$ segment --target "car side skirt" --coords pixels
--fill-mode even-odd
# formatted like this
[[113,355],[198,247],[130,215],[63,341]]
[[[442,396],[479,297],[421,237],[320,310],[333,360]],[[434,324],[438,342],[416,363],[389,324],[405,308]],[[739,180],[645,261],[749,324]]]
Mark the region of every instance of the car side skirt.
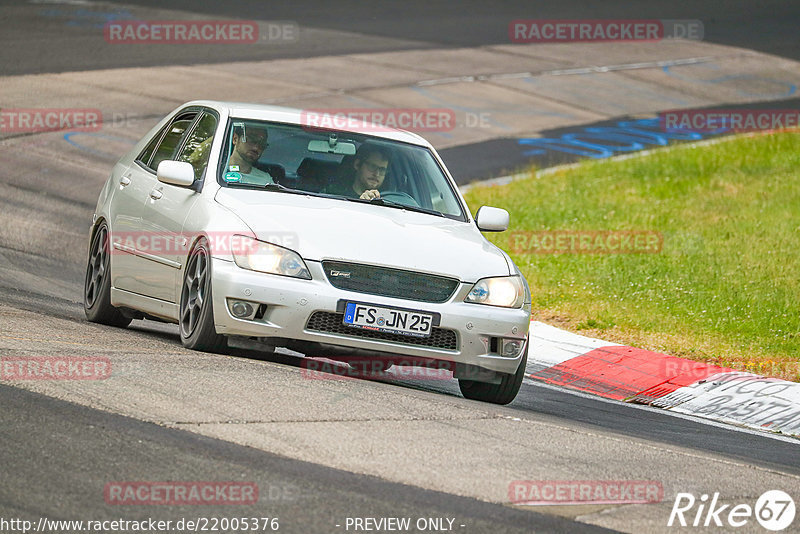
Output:
[[112,306],[123,308],[130,308],[139,311],[161,318],[170,322],[177,322],[179,318],[179,308],[178,304],[157,299],[111,287],[111,302]]

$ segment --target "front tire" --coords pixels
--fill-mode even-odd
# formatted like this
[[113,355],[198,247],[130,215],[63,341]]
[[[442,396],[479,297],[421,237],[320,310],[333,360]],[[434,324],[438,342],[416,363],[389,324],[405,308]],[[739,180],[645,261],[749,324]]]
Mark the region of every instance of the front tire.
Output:
[[526,371],[527,355],[528,348],[526,343],[524,355],[515,374],[503,374],[500,384],[494,384],[463,379],[459,379],[459,387],[464,397],[468,399],[497,404],[504,405],[511,403],[517,395]]
[[206,240],[201,239],[190,254],[185,271],[182,287],[179,312],[179,321],[181,341],[184,347],[194,350],[209,352],[221,352],[227,347],[227,338],[215,331],[212,301],[211,272],[211,258]]
[[110,236],[107,224],[103,221],[95,232],[91,242],[89,259],[87,265],[84,288],[84,309],[87,319],[92,322],[125,328],[130,324],[131,319],[124,316],[118,309],[111,305],[110,291],[111,283],[110,254]]

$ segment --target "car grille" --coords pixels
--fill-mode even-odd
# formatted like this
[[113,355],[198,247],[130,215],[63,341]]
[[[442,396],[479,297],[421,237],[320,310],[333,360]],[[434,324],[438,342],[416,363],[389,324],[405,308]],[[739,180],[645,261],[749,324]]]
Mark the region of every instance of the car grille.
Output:
[[460,282],[456,279],[439,276],[389,268],[341,262],[323,261],[323,268],[330,283],[337,288],[356,292],[389,297],[393,297],[416,301],[439,303],[445,302],[454,294]]
[[350,337],[364,338],[401,344],[448,350],[457,350],[457,340],[456,333],[451,330],[433,327],[429,337],[422,338],[356,328],[343,324],[344,314],[318,311],[311,315],[307,325],[307,330],[342,335]]

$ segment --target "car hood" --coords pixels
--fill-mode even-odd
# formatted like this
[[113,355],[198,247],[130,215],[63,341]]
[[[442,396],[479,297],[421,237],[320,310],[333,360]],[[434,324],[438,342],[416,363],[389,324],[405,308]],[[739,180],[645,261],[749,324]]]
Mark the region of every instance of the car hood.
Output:
[[216,195],[216,201],[236,214],[253,230],[259,239],[293,249],[305,259],[313,261],[336,260],[385,266],[451,276],[466,282],[474,282],[483,277],[509,275],[509,266],[502,252],[484,238],[473,224],[425,214],[382,206],[304,195],[241,189],[221,188]]

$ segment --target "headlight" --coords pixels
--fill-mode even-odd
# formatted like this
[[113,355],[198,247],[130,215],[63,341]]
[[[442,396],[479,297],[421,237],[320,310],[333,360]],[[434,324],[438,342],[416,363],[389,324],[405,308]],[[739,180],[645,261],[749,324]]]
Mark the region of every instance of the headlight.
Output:
[[521,308],[524,302],[525,292],[523,280],[518,276],[503,277],[485,278],[480,280],[474,285],[465,299],[465,302],[512,308]]
[[310,273],[301,257],[294,251],[268,243],[243,236],[236,236],[240,241],[241,246],[233,247],[233,256],[236,264],[242,268],[262,272],[306,279],[311,279]]

